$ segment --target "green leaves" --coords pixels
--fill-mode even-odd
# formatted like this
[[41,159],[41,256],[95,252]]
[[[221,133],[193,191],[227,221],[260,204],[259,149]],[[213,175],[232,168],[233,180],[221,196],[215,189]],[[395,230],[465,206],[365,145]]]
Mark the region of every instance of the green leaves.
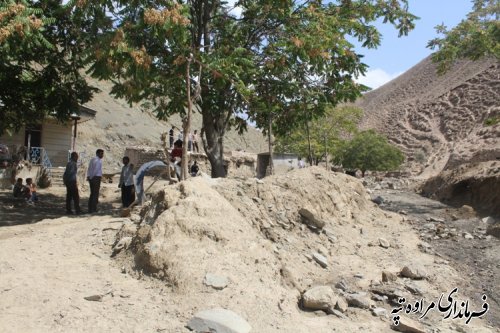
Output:
[[363,174],[367,171],[388,171],[397,169],[404,162],[404,155],[398,148],[388,143],[387,139],[371,130],[358,133],[354,138],[343,145],[335,159],[337,163],[341,164],[344,168],[351,169],[360,169]]
[[284,153],[294,153],[300,156],[311,156],[315,163],[325,158],[325,153],[331,156],[336,154],[345,139],[349,138],[352,134],[357,132],[357,127],[362,117],[362,110],[351,106],[342,106],[337,108],[328,107],[324,116],[309,121],[299,128],[293,129],[289,129],[287,133],[278,135],[276,142],[276,151]]
[[438,64],[438,73],[445,73],[458,58],[467,58],[474,60],[487,56],[493,56],[500,60],[500,22],[498,18],[500,14],[500,5],[498,0],[475,0],[472,12],[468,14],[466,19],[462,20],[457,26],[450,30],[442,25],[436,26],[436,32],[443,36],[431,40],[428,44],[429,48],[438,50],[432,56],[433,61]]

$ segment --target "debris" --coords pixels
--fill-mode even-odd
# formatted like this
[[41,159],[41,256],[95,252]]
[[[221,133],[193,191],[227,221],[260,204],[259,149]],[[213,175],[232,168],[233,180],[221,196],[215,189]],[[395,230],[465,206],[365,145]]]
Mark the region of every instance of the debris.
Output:
[[412,279],[418,280],[421,279],[425,279],[427,276],[427,274],[422,268],[405,266],[401,271],[400,274],[402,277],[406,277]]
[[219,308],[201,311],[195,314],[192,319],[188,322],[187,326],[190,330],[201,333],[209,332],[214,333],[248,333],[251,329],[249,323],[237,314],[230,310]]
[[308,225],[318,229],[322,229],[325,225],[325,221],[321,220],[322,219],[317,218],[317,213],[316,213],[311,209],[306,208],[302,208],[298,211],[301,216],[304,223]]
[[327,259],[322,255],[318,253],[313,253],[312,255],[314,260],[318,263],[321,267],[326,268],[328,265]]
[[217,275],[211,273],[207,273],[205,276],[204,281],[203,281],[206,286],[209,286],[217,290],[221,290],[227,287],[228,283],[228,279],[226,277]]

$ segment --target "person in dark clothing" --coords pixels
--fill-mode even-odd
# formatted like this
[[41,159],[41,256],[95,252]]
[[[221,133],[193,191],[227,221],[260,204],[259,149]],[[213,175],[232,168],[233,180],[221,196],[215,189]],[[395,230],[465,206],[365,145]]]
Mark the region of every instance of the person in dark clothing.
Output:
[[174,139],[174,126],[172,126],[172,127],[169,131],[169,147],[171,148],[173,147]]
[[17,180],[13,188],[13,196],[17,198],[23,198],[27,196],[27,191],[29,191],[23,184],[23,178],[17,178]]
[[118,187],[121,188],[121,198],[123,207],[126,208],[130,206],[135,200],[134,188],[133,171],[133,164],[129,164],[130,160],[128,156],[124,156],[122,160],[124,165],[121,171]]
[[79,203],[79,196],[77,180],[77,167],[78,155],[76,152],[72,152],[70,156],[70,161],[67,163],[65,171],[63,175],[63,181],[67,191],[66,196],[66,213],[72,215],[73,213],[71,207],[71,201],[74,201],[75,214],[81,214],[81,211]]
[[199,170],[199,166],[197,165],[197,161],[194,161],[194,162],[191,167],[190,170],[191,176],[195,177],[197,174]]

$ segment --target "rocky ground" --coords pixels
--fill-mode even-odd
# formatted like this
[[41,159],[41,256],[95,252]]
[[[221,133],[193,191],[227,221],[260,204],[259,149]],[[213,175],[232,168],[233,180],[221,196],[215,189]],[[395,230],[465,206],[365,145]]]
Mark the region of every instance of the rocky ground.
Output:
[[[417,314],[399,313],[401,330],[417,332],[498,332],[498,260],[499,240],[484,233],[487,224],[476,218],[470,208],[454,209],[394,188],[402,188],[398,183],[367,181],[365,188],[359,179],[313,167],[263,179],[212,179],[201,176],[173,186],[159,180],[152,187],[150,200],[133,210],[129,217],[120,217],[119,194],[116,184],[103,184],[99,215],[63,216],[64,189],[55,187],[40,191],[42,200],[38,206],[32,207],[8,199],[9,192],[1,192],[0,271],[3,280],[0,289],[0,331],[5,332],[89,332],[189,332],[187,325],[199,311],[220,308],[231,310],[250,325],[253,332],[390,332],[395,320],[391,314],[401,296],[411,303],[423,299],[426,305],[458,286],[457,300],[470,300],[469,311],[479,312],[483,303],[480,297],[486,293],[490,310],[481,318],[473,318],[467,326],[464,318],[442,320],[445,314],[435,310],[419,322]],[[379,207],[370,200],[378,196],[383,199]],[[148,177],[146,187],[153,182]],[[88,196],[83,192],[83,204]]]

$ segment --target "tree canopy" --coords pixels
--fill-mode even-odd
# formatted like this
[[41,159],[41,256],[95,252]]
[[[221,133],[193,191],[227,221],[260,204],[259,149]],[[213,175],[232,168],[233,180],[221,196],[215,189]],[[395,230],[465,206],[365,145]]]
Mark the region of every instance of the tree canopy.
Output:
[[443,24],[436,27],[437,33],[443,36],[433,39],[428,43],[428,47],[438,50],[432,56],[433,61],[438,62],[438,72],[442,73],[448,70],[455,61],[460,58],[468,58],[473,60],[477,60],[482,57],[491,56],[500,59],[500,4],[498,0],[473,0],[473,10],[455,27],[449,30]]
[[278,135],[277,138],[276,150],[285,153],[295,153],[302,157],[306,157],[310,163],[317,165],[320,161],[331,156],[335,155],[342,145],[344,141],[357,132],[357,128],[363,114],[361,109],[351,106],[340,106],[335,108],[331,107],[327,108],[324,116],[305,123],[298,127],[289,129],[289,132],[284,135]]
[[388,171],[397,169],[404,162],[404,154],[396,147],[390,144],[384,136],[378,134],[372,130],[359,132],[352,140],[346,142],[335,157],[335,160],[344,167],[348,169],[358,169],[362,171],[363,177],[366,171]]
[[204,147],[212,166],[212,177],[224,176],[222,139],[226,130],[232,126],[244,129],[249,118],[260,127],[267,126],[271,116],[274,130],[284,132],[308,118],[321,116],[327,106],[354,99],[366,88],[353,80],[365,72],[367,66],[361,62],[362,55],[356,53],[348,40],[349,36],[356,38],[366,47],[376,47],[380,42],[380,34],[372,23],[381,18],[395,26],[404,35],[412,28],[415,17],[407,11],[407,0],[309,1],[239,0],[233,4],[240,10],[237,15],[226,2],[209,0],[169,1],[164,0],[102,1],[73,1],[89,14],[98,11],[109,21],[101,20],[108,27],[100,31],[101,39],[94,51],[95,62],[91,69],[97,78],[114,80],[113,94],[125,98],[131,103],[140,102],[154,111],[159,118],[166,119],[173,114],[185,115],[187,106],[186,65],[193,64],[189,81],[197,98],[195,107],[203,116],[202,136]]
[[[373,24],[380,19],[394,26],[403,36],[414,27],[415,16],[408,12],[408,0],[337,0],[333,1],[305,0],[236,0],[233,7],[223,0],[71,0],[64,5],[58,0],[36,1],[8,1],[1,7],[0,104],[3,130],[52,114],[63,121],[73,112],[76,106],[90,99],[93,91],[87,84],[81,74],[85,68],[95,77],[113,81],[112,95],[125,98],[131,103],[139,103],[155,112],[158,118],[167,119],[174,114],[186,115],[188,91],[193,91],[194,109],[201,113],[203,121],[202,134],[203,145],[212,166],[212,177],[225,176],[223,160],[223,135],[232,125],[243,131],[249,118],[262,128],[270,124],[276,133],[285,133],[289,129],[321,116],[327,108],[342,102],[354,100],[367,88],[355,82],[355,78],[365,72],[367,67],[349,40],[354,37],[365,47],[374,48],[380,44],[381,36]],[[35,23],[21,27],[8,23],[22,20]],[[21,2],[23,10],[11,8]]]
[[87,44],[83,33],[92,22],[79,19],[78,14],[69,7],[62,5],[60,1],[49,0],[45,1],[20,1],[6,0],[0,7],[0,133],[17,131],[24,125],[39,122],[49,114],[61,121],[67,121],[73,112],[78,112],[78,105],[89,101],[94,91],[86,82],[80,72],[84,68]]

